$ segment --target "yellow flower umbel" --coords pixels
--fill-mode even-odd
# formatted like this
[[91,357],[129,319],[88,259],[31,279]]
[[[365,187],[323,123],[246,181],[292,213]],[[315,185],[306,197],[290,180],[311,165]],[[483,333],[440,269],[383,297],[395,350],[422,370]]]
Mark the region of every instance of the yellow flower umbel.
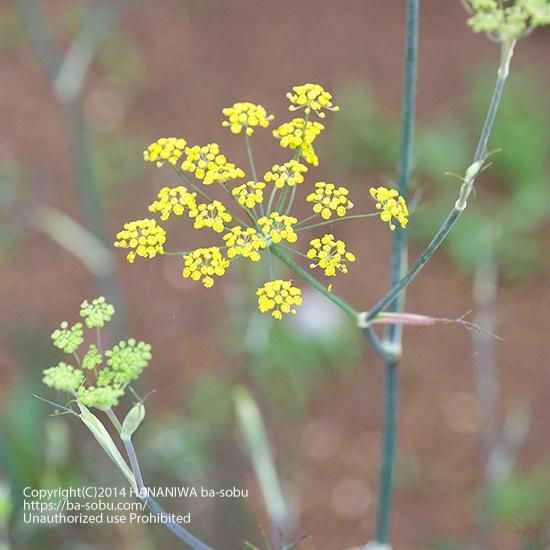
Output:
[[289,108],[290,111],[295,111],[304,107],[307,115],[313,111],[321,118],[325,118],[325,114],[322,110],[338,111],[339,107],[332,104],[332,95],[324,89],[321,85],[317,84],[309,83],[293,87],[293,92],[288,92],[286,96],[292,104]]
[[263,191],[266,186],[264,182],[258,182],[250,181],[245,184],[236,187],[231,191],[233,196],[237,199],[238,203],[249,208],[254,208],[256,204],[260,204],[264,198]]
[[290,187],[302,184],[304,180],[304,176],[302,174],[308,171],[308,167],[293,159],[281,165],[276,164],[270,169],[272,170],[265,173],[264,178],[266,182],[273,182],[277,188],[283,188],[286,184]]
[[166,232],[162,227],[158,226],[156,221],[152,219],[143,219],[130,222],[124,223],[124,229],[116,235],[117,241],[114,243],[114,247],[134,249],[127,254],[127,260],[132,264],[137,256],[145,258],[152,258],[159,254],[164,254],[163,246],[166,241]]
[[169,137],[171,138],[160,138],[155,142],[149,145],[147,149],[143,153],[144,160],[148,162],[155,163],[157,167],[161,167],[166,161],[173,165],[176,165],[184,150],[187,143],[185,139],[181,138]]
[[266,241],[258,235],[257,230],[253,228],[244,229],[238,226],[231,229],[223,238],[228,247],[227,254],[228,258],[232,259],[237,256],[241,256],[255,262],[261,260],[261,250],[265,249],[267,245]]
[[297,235],[294,231],[293,226],[298,220],[292,216],[282,215],[277,212],[272,212],[269,217],[265,216],[261,217],[258,221],[258,225],[262,228],[263,233],[267,236],[271,237],[273,243],[277,244],[284,240],[290,243],[295,243],[297,240]]
[[225,230],[225,224],[232,222],[232,216],[227,211],[225,206],[219,200],[215,200],[211,203],[198,205],[194,225],[194,229],[200,229],[205,227],[213,229],[215,232],[220,233]]
[[314,268],[319,267],[324,270],[326,276],[335,277],[337,270],[345,274],[349,273],[346,262],[353,262],[357,259],[351,252],[347,252],[345,243],[341,240],[335,240],[333,234],[325,234],[323,237],[314,239],[310,241],[310,248],[307,253],[307,257],[312,260],[316,260],[316,262],[310,264],[310,268]]
[[184,278],[190,278],[195,281],[201,281],[204,287],[211,288],[214,284],[213,276],[220,277],[224,275],[227,268],[230,264],[229,260],[223,256],[219,248],[215,246],[207,248],[199,248],[183,256],[185,262],[185,266],[182,273]]
[[268,281],[257,291],[258,301],[258,308],[263,313],[271,312],[271,316],[280,321],[285,313],[297,314],[293,306],[298,306],[302,304],[301,291],[299,288],[293,286],[291,281],[280,280]]
[[405,200],[395,189],[391,189],[381,186],[377,188],[373,187],[369,189],[371,195],[376,202],[376,208],[381,210],[380,217],[384,222],[388,222],[389,226],[392,231],[396,229],[396,225],[392,222],[392,218],[396,220],[403,229],[407,227],[409,211]]
[[229,127],[232,133],[239,134],[243,129],[248,136],[252,135],[257,127],[267,128],[270,122],[275,117],[272,115],[268,115],[264,107],[260,105],[247,102],[239,102],[230,107],[224,108],[222,112],[229,119],[222,122],[222,126]]
[[188,147],[185,149],[186,157],[181,166],[183,170],[193,173],[197,179],[202,180],[205,185],[210,185],[217,182],[223,183],[238,178],[244,177],[244,171],[228,161],[224,154],[221,155],[219,145],[215,143],[202,146],[198,146]]
[[312,144],[318,135],[325,129],[321,123],[308,121],[306,126],[306,121],[302,118],[295,118],[288,122],[283,124],[273,131],[273,136],[280,139],[280,144],[283,149],[287,147],[294,150],[309,163],[315,166],[318,166],[318,158],[313,148]]
[[183,186],[179,186],[174,188],[163,187],[157,195],[158,200],[152,203],[148,208],[150,212],[159,213],[161,220],[167,220],[172,213],[176,216],[182,216],[187,209],[190,218],[194,217],[198,214],[196,199],[196,193],[189,192],[187,188]]
[[345,216],[348,210],[354,206],[352,202],[348,199],[349,190],[344,187],[337,187],[333,183],[319,182],[315,184],[315,191],[307,196],[306,200],[313,203],[313,212],[320,214],[323,219],[328,220],[335,214],[340,217]]

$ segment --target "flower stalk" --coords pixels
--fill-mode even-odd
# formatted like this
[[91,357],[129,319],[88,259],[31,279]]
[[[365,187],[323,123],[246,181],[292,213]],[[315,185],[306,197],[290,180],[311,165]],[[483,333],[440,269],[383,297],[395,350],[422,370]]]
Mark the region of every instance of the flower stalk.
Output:
[[[382,345],[383,354],[378,350],[384,362],[385,385],[384,390],[384,424],[382,434],[382,458],[375,532],[375,540],[381,544],[386,544],[389,540],[394,479],[398,396],[397,392],[398,378],[398,362],[401,355],[402,324],[389,324]],[[418,58],[419,0],[407,0],[407,18],[404,83],[400,145],[400,152],[398,166],[398,192],[406,201],[411,177],[414,140],[416,97],[416,86]],[[407,252],[406,231],[401,227],[397,227],[394,233],[391,268],[391,286],[393,287],[402,277],[407,265]],[[388,309],[392,312],[402,312],[404,304],[404,293],[399,293],[388,304]],[[365,332],[372,344],[373,338],[372,329],[367,326]]]

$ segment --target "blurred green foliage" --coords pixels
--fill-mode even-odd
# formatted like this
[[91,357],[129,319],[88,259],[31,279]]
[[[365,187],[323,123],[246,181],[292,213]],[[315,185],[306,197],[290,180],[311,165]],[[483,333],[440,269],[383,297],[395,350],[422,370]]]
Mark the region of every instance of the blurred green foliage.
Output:
[[490,508],[495,523],[508,528],[513,531],[533,536],[550,528],[550,519],[548,511],[550,510],[550,464],[544,463],[536,466],[524,474],[514,474],[499,484],[490,492]]
[[230,430],[232,405],[230,391],[228,390],[229,382],[222,373],[206,373],[195,379],[182,400],[184,404],[180,411],[163,417],[157,421],[149,419],[138,432],[139,449],[144,451],[144,461],[147,465],[146,470],[158,476],[164,476],[168,473],[180,480],[192,481],[205,480],[215,465],[215,448]]
[[334,332],[318,334],[305,332],[295,323],[273,323],[265,346],[256,353],[252,374],[270,401],[273,411],[287,419],[295,419],[303,414],[310,401],[315,390],[322,386],[327,380],[341,375],[348,371],[351,366],[355,365],[359,355],[359,344],[355,331],[348,331],[345,323],[339,326]]
[[368,85],[357,83],[353,83],[335,94],[341,109],[331,123],[331,134],[334,138],[326,144],[324,154],[337,169],[344,171],[367,170],[379,172],[384,172],[392,169],[397,157],[399,138],[399,120],[394,116],[379,109],[376,103],[374,95]]
[[12,214],[18,197],[21,191],[21,176],[19,166],[13,161],[6,159],[0,159],[0,262],[12,252],[15,251],[22,235],[22,224],[20,219]]
[[144,82],[144,64],[142,52],[140,48],[134,39],[130,34],[122,32],[109,33],[109,35],[98,52],[98,62],[102,70],[104,77],[123,86],[126,93],[135,95],[137,90],[141,90]]
[[[550,132],[547,122],[550,118],[550,106],[547,99],[537,91],[541,85],[528,75],[516,75],[506,90],[490,142],[490,147],[503,147],[491,154],[489,161],[495,164],[486,170],[476,186],[476,196],[471,199],[467,210],[448,237],[445,247],[455,266],[464,273],[471,272],[485,252],[485,247],[478,234],[488,225],[495,238],[495,258],[503,274],[512,277],[522,277],[530,275],[542,267],[544,258],[538,233],[550,216],[547,205],[550,201]],[[472,93],[458,100],[452,109],[444,109],[445,115],[418,127],[415,175],[423,183],[420,188],[425,198],[417,207],[410,225],[411,238],[424,242],[434,234],[456,200],[461,177],[445,176],[446,171],[462,175],[470,162],[478,136],[470,130],[481,127],[492,83],[487,76],[488,72],[483,72],[473,79]],[[368,170],[376,174],[393,173],[397,147],[397,118],[376,111],[370,91],[356,85],[340,93],[342,109],[335,126],[334,141],[335,161],[341,170]]]
[[[138,179],[143,173],[143,162],[139,162],[144,140],[135,137],[125,137],[115,132],[97,136],[93,159],[97,170],[98,178],[103,187],[103,191],[107,193],[115,189],[120,185],[130,185]],[[125,199],[121,194],[112,193],[111,199],[115,201],[119,199],[121,203]]]

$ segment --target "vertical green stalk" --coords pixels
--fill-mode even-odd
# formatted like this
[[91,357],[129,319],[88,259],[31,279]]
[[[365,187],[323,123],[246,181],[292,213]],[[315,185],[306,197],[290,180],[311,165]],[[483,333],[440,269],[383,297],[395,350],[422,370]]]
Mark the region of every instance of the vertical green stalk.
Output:
[[[388,542],[391,522],[391,514],[394,478],[398,396],[397,392],[398,376],[398,362],[401,352],[402,325],[388,325],[384,341],[384,347],[387,353],[384,362],[385,383],[384,392],[384,421],[382,447],[382,459],[375,533],[376,541],[383,544]],[[419,4],[420,0],[407,0],[407,21],[405,55],[404,88],[402,110],[402,119],[398,168],[398,191],[406,200],[411,176],[414,139],[418,50]],[[406,232],[398,226],[394,234],[391,269],[391,288],[401,279],[407,267],[407,251]],[[389,305],[388,310],[395,312],[403,311],[404,293],[400,293]]]

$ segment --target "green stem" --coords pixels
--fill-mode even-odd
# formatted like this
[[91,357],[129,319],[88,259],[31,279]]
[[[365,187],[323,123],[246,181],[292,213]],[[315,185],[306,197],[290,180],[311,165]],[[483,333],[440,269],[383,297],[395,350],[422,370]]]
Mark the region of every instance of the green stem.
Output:
[[251,145],[249,136],[248,136],[245,131],[245,140],[248,159],[252,174],[254,182],[257,182],[257,173],[254,160],[253,157]]
[[274,201],[278,188],[274,185],[273,184],[273,188],[270,194],[269,201],[268,199],[267,212],[266,210],[267,215],[270,215],[272,211],[272,208]]
[[394,468],[397,424],[397,382],[398,368],[396,362],[389,362],[385,364],[384,411],[384,423],[382,447],[383,460],[382,460],[375,533],[376,541],[382,544],[386,544],[389,538],[393,489]]
[[375,216],[379,216],[378,212],[373,213],[365,214],[360,214],[348,216],[340,217],[321,222],[314,224],[306,226],[300,227],[296,230],[297,232],[309,229],[331,224],[339,221],[343,221],[353,219],[366,218]]
[[[171,519],[171,515],[166,512],[148,493],[147,488],[144,483],[136,451],[131,439],[124,439],[123,441],[133,475],[136,481],[137,492],[137,496],[152,513],[161,518],[163,525],[167,528],[177,537],[189,547],[195,550],[214,550],[180,525]],[[118,418],[111,408],[105,411],[109,419],[119,433],[121,432],[122,426]]]
[[284,245],[280,244],[277,246],[281,247],[286,250],[302,257],[308,259],[308,256],[305,254],[295,249]]
[[111,422],[116,429],[119,434],[122,430],[122,425],[118,419],[112,408],[108,408],[110,409],[105,410],[105,412]]
[[454,207],[423,252],[411,268],[368,312],[367,319],[371,320],[396,299],[412,281],[430,259],[444,240],[467,206],[467,201],[487,154],[487,144],[501,100],[503,91],[508,75],[508,70],[515,42],[502,42],[501,49],[501,62],[491,101],[473,161],[466,173],[466,177],[461,187],[460,193]]
[[289,202],[285,211],[285,215],[288,215],[292,208],[295,198],[297,190],[297,184],[295,184],[292,188],[290,197]]
[[321,293],[328,299],[336,305],[350,317],[355,322],[357,323],[358,311],[345,301],[331,292],[318,280],[300,266],[285,253],[281,248],[274,244],[270,244],[269,250],[283,263],[292,270],[305,281]]
[[315,213],[311,215],[297,222],[298,223],[294,226],[298,228],[301,224],[306,222],[319,216],[319,214]]
[[[396,446],[398,361],[400,356],[402,327],[396,324],[388,326],[382,346],[386,353],[381,355],[384,361],[385,384],[384,391],[384,423],[382,435],[382,458],[375,533],[376,541],[382,544],[388,543],[390,533]],[[400,145],[400,152],[398,166],[398,191],[406,200],[411,176],[414,139],[417,67],[418,53],[419,0],[407,0],[407,18],[404,83]],[[407,262],[407,253],[406,232],[401,228],[397,228],[394,234],[391,267],[391,287],[395,285],[403,275]],[[404,303],[404,294],[400,294],[389,305],[391,311],[402,311]],[[368,327],[366,336],[372,341],[372,330]]]
[[174,170],[179,177],[189,186],[198,193],[209,202],[213,202],[213,199],[197,185],[192,181],[188,178],[182,170],[176,166],[173,166]]
[[279,214],[283,214],[282,210],[288,194],[288,186],[285,185],[280,195],[279,201],[277,205],[276,210]]

